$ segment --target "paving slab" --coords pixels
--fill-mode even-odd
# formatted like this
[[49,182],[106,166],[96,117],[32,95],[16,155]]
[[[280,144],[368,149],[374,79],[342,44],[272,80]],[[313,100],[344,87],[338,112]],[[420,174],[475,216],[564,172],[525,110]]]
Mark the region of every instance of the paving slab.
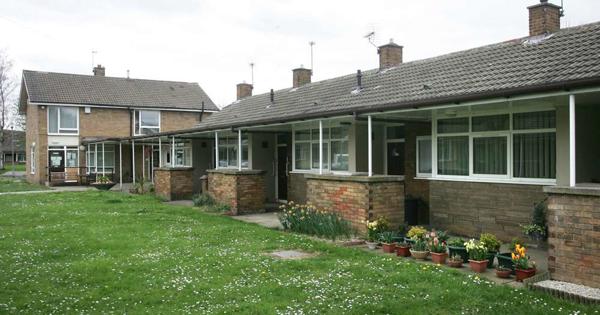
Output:
[[232,216],[232,218],[238,220],[250,223],[254,223],[268,228],[275,229],[284,229],[280,222],[278,216],[278,212],[267,212],[265,213],[251,214]]
[[295,250],[283,250],[279,251],[275,251],[268,254],[274,257],[286,260],[290,260],[303,259],[312,257],[316,256],[316,254]]

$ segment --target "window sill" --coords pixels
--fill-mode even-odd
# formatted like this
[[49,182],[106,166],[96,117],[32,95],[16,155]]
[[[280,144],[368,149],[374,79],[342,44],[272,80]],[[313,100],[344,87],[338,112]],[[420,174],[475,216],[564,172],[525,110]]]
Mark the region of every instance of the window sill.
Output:
[[500,179],[488,178],[466,177],[445,177],[437,176],[439,177],[425,176],[418,176],[414,178],[416,179],[436,181],[447,181],[466,182],[489,183],[508,184],[529,185],[533,185],[552,186],[556,185],[556,180],[547,180],[525,179]]

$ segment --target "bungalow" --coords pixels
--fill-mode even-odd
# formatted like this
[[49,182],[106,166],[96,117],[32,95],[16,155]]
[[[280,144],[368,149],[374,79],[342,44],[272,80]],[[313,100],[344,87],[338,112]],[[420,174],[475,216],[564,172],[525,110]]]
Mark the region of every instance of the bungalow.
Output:
[[600,126],[600,23],[560,29],[561,8],[544,0],[529,8],[529,36],[422,60],[402,62],[403,47],[391,42],[378,48],[380,68],[311,83],[311,69],[293,69],[293,87],[253,96],[252,86],[244,83],[237,85],[238,100],[193,128],[150,135],[105,139],[91,143],[117,142],[124,144],[173,142],[184,138],[193,142],[193,162],[190,168],[160,168],[155,175],[157,193],[171,199],[194,189],[196,175],[206,173],[203,190],[221,202],[228,203],[236,213],[261,211],[267,203],[281,201],[309,202],[338,213],[359,228],[364,228],[364,221],[385,215],[395,224],[405,221],[405,199],[422,199],[421,214],[416,221],[472,237],[484,231],[494,233],[505,241],[522,234],[519,225],[529,221],[534,204],[548,199],[550,232],[551,270],[567,278],[579,277],[583,283],[600,284],[600,275],[594,271],[594,277],[578,276],[566,266],[574,262],[560,252],[567,248],[590,261],[585,270],[598,270],[598,212],[600,205]]

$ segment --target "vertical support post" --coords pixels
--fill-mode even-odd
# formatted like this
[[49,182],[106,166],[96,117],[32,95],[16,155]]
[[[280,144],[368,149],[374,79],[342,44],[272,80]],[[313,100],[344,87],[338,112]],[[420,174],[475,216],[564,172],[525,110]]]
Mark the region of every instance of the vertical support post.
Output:
[[142,180],[146,179],[145,178],[145,173],[146,169],[145,158],[146,157],[145,150],[145,144],[142,144]]
[[102,176],[105,176],[105,144],[106,143],[102,142]]
[[132,151],[132,175],[133,183],[135,186],[136,181],[135,164],[135,143],[133,139],[132,139],[131,143]]
[[175,167],[176,163],[175,162],[175,138],[176,137],[172,136],[171,157],[171,167]]
[[323,129],[322,120],[319,120],[319,174],[323,174]]
[[95,157],[96,161],[95,162],[95,174],[99,173],[98,172],[97,167],[98,169],[98,165],[97,161],[98,157],[97,148],[97,143],[94,144]]
[[238,170],[241,171],[242,169],[242,133],[241,129],[238,129]]
[[[90,156],[91,154],[91,146],[88,142],[88,146],[86,154],[87,158],[87,174],[89,175],[91,170],[90,166],[91,160]],[[95,165],[95,160],[94,163]],[[96,158],[95,156],[94,158]]]
[[218,169],[219,167],[219,150],[218,146],[219,146],[218,132],[216,130],[215,133],[215,169]]
[[368,175],[370,178],[373,174],[372,165],[372,118],[370,114],[368,117]]
[[119,142],[119,185],[121,192],[123,188],[122,171],[123,166],[122,159],[122,142]]
[[432,134],[431,139],[431,161],[432,173],[432,177],[436,177],[438,172],[437,153],[437,131],[436,114],[434,110],[432,110],[431,115],[431,130]]
[[159,153],[159,168],[163,166],[162,161],[162,144],[160,136],[158,139]]
[[576,124],[576,114],[575,107],[576,103],[575,99],[575,95],[571,94],[569,97],[569,175],[570,173],[569,181],[569,185],[573,188],[576,184]]

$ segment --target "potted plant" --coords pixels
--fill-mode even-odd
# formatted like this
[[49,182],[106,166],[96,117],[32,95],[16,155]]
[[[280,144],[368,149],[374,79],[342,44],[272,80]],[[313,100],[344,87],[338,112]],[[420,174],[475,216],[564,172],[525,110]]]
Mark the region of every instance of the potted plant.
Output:
[[513,238],[513,239],[509,248],[511,250],[507,252],[500,252],[496,254],[496,257],[498,262],[498,266],[508,268],[512,270],[512,274],[514,275],[515,273],[514,268],[514,264],[512,260],[512,253],[514,252],[516,244],[522,244],[523,242],[517,238]]
[[488,262],[487,268],[491,268],[493,267],[494,259],[496,255],[499,251],[501,246],[501,243],[494,234],[488,233],[482,233],[480,236],[480,241],[488,250],[487,256]]
[[426,229],[424,234],[416,234],[412,237],[414,242],[410,250],[411,255],[416,259],[421,260],[425,260],[427,257],[429,253],[428,242],[426,235]]
[[111,189],[116,183],[115,183],[107,176],[96,176],[96,181],[90,184],[93,187],[97,188],[98,190],[102,190],[107,191]]
[[407,257],[411,256],[410,250],[411,246],[411,245],[406,242],[402,241],[402,242],[396,244],[396,248],[397,256],[403,257]]
[[379,224],[378,220],[374,220],[376,221],[368,221],[366,222],[367,230],[367,237],[366,244],[368,248],[372,250],[376,249],[378,242]]
[[469,260],[469,256],[464,245],[465,241],[461,238],[455,238],[450,240],[449,241],[447,247],[449,252],[449,256],[452,257],[457,255],[463,258],[463,263],[468,263]]
[[455,255],[448,258],[448,260],[447,264],[451,267],[455,268],[459,268],[462,267],[463,262],[463,258],[459,254],[455,254]]
[[526,225],[521,225],[522,230],[525,235],[539,248],[544,247],[547,236],[546,206],[545,201],[535,204],[533,213],[531,223]]
[[447,252],[446,245],[445,241],[441,241],[436,234],[436,232],[432,231],[429,237],[430,241],[429,246],[431,253],[431,259],[433,263],[440,264],[445,264],[447,256]]
[[405,223],[403,223],[399,225],[399,226],[397,234],[394,238],[394,241],[397,243],[401,243],[405,242],[405,237],[408,230],[408,225]]
[[526,252],[526,248],[520,244],[516,244],[514,252],[512,254],[512,258],[515,268],[515,272],[517,281],[521,281],[534,275],[535,275],[536,271],[535,265],[530,259]]
[[488,259],[486,259],[488,250],[481,242],[474,239],[472,239],[464,244],[466,249],[469,254],[469,264],[472,271],[479,273],[485,272],[487,268]]
[[383,252],[388,253],[393,253],[395,250],[394,233],[390,231],[386,231],[379,234],[379,238],[382,243]]
[[497,266],[495,271],[498,278],[509,278],[512,272],[512,269],[500,266]]
[[406,234],[405,241],[411,244],[413,244],[417,238],[423,238],[427,232],[428,231],[424,228],[420,226],[412,226]]

